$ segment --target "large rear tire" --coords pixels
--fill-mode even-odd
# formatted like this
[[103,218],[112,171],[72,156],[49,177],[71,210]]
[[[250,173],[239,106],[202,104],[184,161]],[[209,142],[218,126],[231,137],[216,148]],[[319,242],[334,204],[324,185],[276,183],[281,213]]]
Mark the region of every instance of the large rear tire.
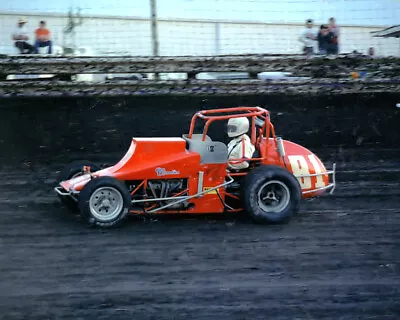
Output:
[[80,193],[79,200],[79,207],[82,217],[91,225],[106,227],[111,227],[120,223],[127,215],[131,206],[131,196],[126,186],[120,181],[114,178],[105,176],[93,179],[84,186]]
[[[89,161],[85,160],[77,160],[65,166],[60,172],[58,180],[59,182],[71,179],[75,177],[79,176],[83,174],[83,166],[90,166],[92,172],[100,170],[100,167]],[[71,213],[79,213],[78,203],[74,199],[69,196],[63,196],[58,194],[60,201],[68,208]]]
[[241,197],[245,211],[258,223],[273,223],[275,224],[287,222],[292,216],[298,212],[302,196],[300,184],[293,174],[279,166],[265,165],[254,169],[245,177],[241,192]]

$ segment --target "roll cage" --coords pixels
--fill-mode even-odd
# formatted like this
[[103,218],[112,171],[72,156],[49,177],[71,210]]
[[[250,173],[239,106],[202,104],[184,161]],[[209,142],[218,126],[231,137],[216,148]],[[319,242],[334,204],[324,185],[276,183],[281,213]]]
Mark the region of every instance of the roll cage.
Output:
[[[260,151],[260,142],[264,137],[267,138],[272,137],[278,146],[278,143],[273,124],[271,123],[269,111],[260,107],[249,107],[241,106],[241,107],[206,110],[199,111],[192,116],[189,132],[187,136],[190,140],[193,137],[195,126],[198,120],[205,121],[201,140],[204,141],[206,140],[209,127],[213,122],[218,121],[228,120],[232,118],[245,117],[250,118],[250,136],[251,142],[259,152],[259,156],[248,160],[255,161],[264,160],[263,156],[268,154],[267,150]],[[268,144],[265,144],[265,148],[268,149]]]
[[[268,154],[269,142],[263,145],[264,150],[261,150],[261,142],[263,138],[273,138],[274,143],[277,151],[282,160],[284,167],[288,167],[284,159],[285,155],[285,151],[281,137],[276,136],[274,127],[270,120],[270,114],[266,109],[259,107],[251,107],[239,106],[241,107],[206,110],[199,111],[193,115],[190,126],[189,134],[187,136],[190,140],[194,133],[195,124],[198,119],[205,121],[201,140],[205,141],[207,137],[207,133],[210,125],[213,121],[227,120],[231,118],[246,117],[251,118],[251,137],[251,141],[258,153],[257,157],[253,157],[246,160],[250,162],[250,168],[265,161]],[[334,163],[333,169],[322,173],[307,174],[295,175],[296,178],[312,177],[327,174],[333,176],[333,183],[315,190],[305,191],[301,192],[304,194],[326,189],[331,188],[330,194],[334,191],[336,182],[335,181],[335,170],[336,166]],[[241,170],[238,172],[230,172],[230,176],[243,176],[247,174],[247,170]],[[243,159],[231,159],[232,162],[239,161]]]

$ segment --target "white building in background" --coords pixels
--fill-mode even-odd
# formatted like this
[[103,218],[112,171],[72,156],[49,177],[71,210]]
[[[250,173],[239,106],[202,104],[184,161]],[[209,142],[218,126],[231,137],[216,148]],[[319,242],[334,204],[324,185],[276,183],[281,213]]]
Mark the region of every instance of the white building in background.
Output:
[[[302,52],[302,44],[297,40],[304,26],[298,23],[270,23],[218,20],[158,19],[158,29],[159,55],[214,55],[262,53],[285,54],[298,54]],[[93,16],[83,15],[83,23],[76,28],[76,34],[74,40],[75,47],[88,47],[97,55],[152,55],[151,23],[150,19],[118,16]],[[52,34],[53,45],[62,47],[66,43],[63,31],[68,22],[67,14],[28,12],[14,12],[0,12],[0,54],[18,54],[17,50],[13,45],[11,35],[15,28],[19,17],[24,16],[28,21],[26,27],[30,32],[31,36],[30,43],[34,41],[34,31],[37,27],[40,20],[45,20]],[[370,32],[381,30],[384,26],[364,25],[340,25],[341,29],[340,40],[340,53],[346,53],[355,50],[362,53],[367,53],[370,47],[374,47],[376,56],[400,56],[400,44],[398,39],[373,38]],[[324,21],[315,21],[315,30]]]

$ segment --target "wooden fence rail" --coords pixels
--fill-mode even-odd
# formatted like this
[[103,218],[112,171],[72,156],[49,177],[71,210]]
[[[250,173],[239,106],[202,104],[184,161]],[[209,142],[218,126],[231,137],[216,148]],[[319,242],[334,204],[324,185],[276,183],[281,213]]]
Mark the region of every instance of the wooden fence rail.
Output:
[[[181,95],[193,94],[200,95],[230,94],[228,95],[277,93],[288,94],[338,94],[360,92],[400,92],[400,58],[394,57],[377,58],[355,55],[340,55],[336,57],[317,56],[310,58],[297,55],[252,55],[218,56],[138,57],[81,57],[71,56],[67,57],[29,55],[25,56],[0,56],[0,97],[77,96],[157,95]],[[138,73],[143,74],[174,73],[179,72],[188,73],[188,81],[159,80],[125,81],[118,80],[97,82],[84,82],[49,80],[34,81],[30,80],[6,81],[8,75],[51,74],[69,76],[76,74],[95,74]],[[247,72],[251,77],[247,80],[196,80],[195,75],[201,72]],[[290,72],[295,76],[305,76],[312,78],[308,80],[280,80],[270,81],[256,80],[257,74],[266,71],[281,71]],[[354,73],[364,75],[359,79],[353,79]]]
[[322,80],[296,81],[282,81],[238,80],[231,81],[223,80],[215,80],[211,81],[205,80],[179,81],[123,81],[92,83],[77,83],[62,81],[52,81],[0,82],[0,97],[4,98],[21,97],[67,97],[90,96],[133,96],[156,95],[201,95],[205,96],[214,95],[248,95],[271,94],[300,95],[304,94],[311,95],[341,94],[358,93],[400,92],[400,81],[380,81],[346,80],[333,81],[328,79]]
[[379,72],[384,76],[390,77],[400,73],[400,58],[395,57],[381,58],[371,58],[363,56],[340,55],[335,57],[316,56],[308,59],[302,56],[266,55],[209,56],[139,57],[72,57],[34,56],[6,56],[0,57],[0,75],[15,74],[44,74],[49,73],[53,74],[100,73],[154,73],[185,72],[191,74],[201,72],[243,72],[256,73],[266,71],[281,71],[294,72],[299,75],[319,77],[337,77],[350,72],[362,70],[370,72]]

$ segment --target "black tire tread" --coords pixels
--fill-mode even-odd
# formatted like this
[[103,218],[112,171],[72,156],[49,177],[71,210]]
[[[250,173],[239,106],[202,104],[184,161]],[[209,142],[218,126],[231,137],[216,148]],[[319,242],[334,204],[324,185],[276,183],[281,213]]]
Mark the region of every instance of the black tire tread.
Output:
[[[105,176],[103,177],[95,178],[87,183],[83,188],[80,193],[79,200],[79,209],[83,218],[85,219],[88,224],[92,226],[109,227],[113,227],[118,225],[127,217],[131,203],[131,196],[125,184],[122,182],[112,177]],[[89,201],[90,197],[94,191],[98,188],[104,186],[109,186],[113,187],[117,189],[121,192],[124,202],[123,210],[119,216],[115,219],[111,221],[107,222],[102,222],[95,219],[91,214],[89,206]]]
[[[241,187],[241,197],[244,209],[253,219],[256,223],[267,224],[265,223],[273,224],[286,223],[292,216],[298,212],[302,198],[300,185],[296,177],[289,171],[282,167],[273,165],[263,165],[256,168],[247,174]],[[290,202],[286,208],[279,213],[268,213],[257,206],[257,198],[258,188],[269,180],[279,180],[285,183],[290,191]]]

